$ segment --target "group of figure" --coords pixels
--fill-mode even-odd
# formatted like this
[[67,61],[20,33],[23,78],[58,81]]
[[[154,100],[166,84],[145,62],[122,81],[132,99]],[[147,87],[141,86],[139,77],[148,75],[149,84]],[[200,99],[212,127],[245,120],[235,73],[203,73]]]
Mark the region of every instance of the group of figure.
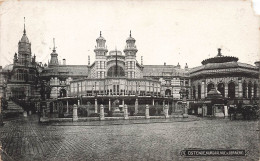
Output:
[[230,120],[234,120],[237,119],[238,115],[242,115],[243,119],[248,120],[253,119],[257,119],[259,117],[260,113],[260,111],[257,105],[243,105],[245,106],[241,105],[233,105],[228,108],[228,112]]

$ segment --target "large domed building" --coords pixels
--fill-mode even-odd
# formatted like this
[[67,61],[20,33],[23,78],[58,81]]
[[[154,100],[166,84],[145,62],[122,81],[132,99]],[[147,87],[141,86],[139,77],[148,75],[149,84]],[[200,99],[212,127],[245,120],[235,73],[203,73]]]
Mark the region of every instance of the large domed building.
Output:
[[[87,101],[95,105],[95,112],[97,112],[98,105],[102,103],[111,107],[111,103],[116,101],[122,104],[134,105],[136,107],[140,104],[163,105],[168,104],[170,113],[181,109],[182,93],[187,94],[187,104],[199,103],[207,100],[211,90],[217,95],[221,94],[223,99],[229,104],[236,104],[240,102],[247,104],[251,104],[256,103],[259,98],[259,62],[256,62],[256,66],[239,62],[237,57],[224,56],[219,48],[216,57],[203,60],[202,65],[194,68],[189,68],[187,64],[182,69],[179,63],[175,65],[144,65],[142,56],[139,63],[136,58],[138,50],[136,46],[136,40],[132,37],[131,30],[129,37],[125,40],[126,44],[123,51],[115,49],[109,51],[106,45],[106,39],[100,34],[96,41],[96,45],[94,49],[95,59],[91,64],[89,55],[87,65],[67,65],[65,59],[60,63],[54,41],[54,45],[50,60],[47,64],[43,66],[36,62],[36,55],[32,56],[31,46],[24,27],[23,35],[18,44],[18,53],[14,54],[13,64],[8,65],[0,70],[0,95],[7,98],[13,98],[30,100],[30,98],[40,98],[40,92],[41,88],[38,82],[44,82],[45,86],[44,93],[47,100],[47,109],[54,112],[57,106],[57,102],[61,101],[68,104],[77,102],[84,103]],[[52,110],[49,109],[52,105]]]
[[238,62],[238,57],[226,56],[222,55],[221,50],[222,49],[218,49],[218,53],[217,56],[202,61],[202,66],[200,66],[193,68],[189,71],[190,75],[192,99],[197,100],[201,100],[206,98],[209,91],[213,88],[217,89],[225,99],[232,103],[241,101],[244,103],[252,103],[258,100],[259,96],[259,65],[257,62],[255,66],[248,64]]

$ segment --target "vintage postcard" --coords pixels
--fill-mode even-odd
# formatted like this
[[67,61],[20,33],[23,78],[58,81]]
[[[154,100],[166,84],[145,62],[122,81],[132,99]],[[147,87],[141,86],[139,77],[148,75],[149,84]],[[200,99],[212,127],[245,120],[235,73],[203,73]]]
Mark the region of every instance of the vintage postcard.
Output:
[[260,86],[259,82],[260,62],[260,37],[259,2],[247,0],[141,0],[109,1],[101,0],[40,0],[0,1],[0,160],[6,161],[51,160],[56,161],[71,160],[75,161],[90,160],[126,161],[153,160],[253,160],[258,161],[260,153],[259,142],[259,106]]

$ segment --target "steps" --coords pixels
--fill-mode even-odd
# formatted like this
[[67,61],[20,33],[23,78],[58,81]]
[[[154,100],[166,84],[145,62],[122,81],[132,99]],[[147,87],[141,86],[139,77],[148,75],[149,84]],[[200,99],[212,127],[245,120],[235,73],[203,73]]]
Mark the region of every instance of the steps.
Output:
[[3,110],[3,113],[23,113],[24,109],[23,111],[23,108],[12,101],[8,101],[8,105],[7,109]]

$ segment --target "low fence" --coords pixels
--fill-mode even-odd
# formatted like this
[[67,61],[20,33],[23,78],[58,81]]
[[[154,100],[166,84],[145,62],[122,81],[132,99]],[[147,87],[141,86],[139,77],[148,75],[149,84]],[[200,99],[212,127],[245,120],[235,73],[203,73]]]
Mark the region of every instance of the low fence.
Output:
[[[79,105],[77,109],[78,111],[78,117],[99,117],[100,109],[100,105],[98,105],[97,109],[97,113],[95,113],[95,105]],[[128,109],[129,116],[145,116],[146,105],[138,105],[138,113],[135,113],[135,105],[127,105]],[[163,110],[163,106],[161,105],[149,105],[149,115],[152,116],[164,116]],[[59,109],[59,116],[60,118],[67,117],[72,117],[73,111],[73,105],[68,105],[68,107],[65,105]],[[112,117],[113,115],[113,110],[108,111],[110,110],[109,109],[108,105],[104,105],[104,112],[106,117]],[[122,107],[118,108],[122,111]],[[115,107],[111,107],[112,110]]]

